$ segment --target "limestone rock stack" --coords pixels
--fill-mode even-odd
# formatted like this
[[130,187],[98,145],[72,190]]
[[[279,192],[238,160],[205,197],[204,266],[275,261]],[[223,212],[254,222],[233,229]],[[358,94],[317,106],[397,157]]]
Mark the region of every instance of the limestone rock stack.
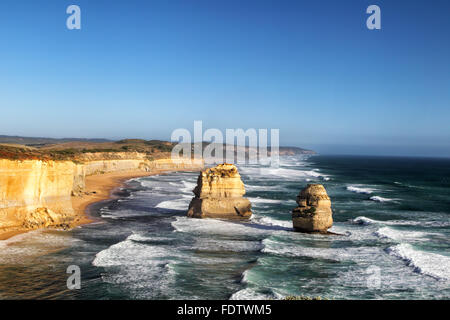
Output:
[[315,232],[326,233],[333,223],[331,205],[330,199],[323,185],[317,184],[308,184],[307,187],[302,190],[297,197],[297,201],[298,207],[292,210],[293,226],[296,231],[305,232]]
[[235,165],[225,163],[202,171],[198,178],[197,185],[193,191],[195,195],[189,206],[188,217],[201,218],[216,218],[239,219],[248,219],[251,215],[251,204],[249,200],[242,197],[245,193],[245,188],[237,169]]

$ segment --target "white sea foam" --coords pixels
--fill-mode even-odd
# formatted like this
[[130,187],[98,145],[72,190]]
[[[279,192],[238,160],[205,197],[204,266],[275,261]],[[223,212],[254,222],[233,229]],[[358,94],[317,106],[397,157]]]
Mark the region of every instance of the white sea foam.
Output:
[[104,218],[116,220],[120,219],[120,217],[110,214],[107,214],[105,213],[100,215],[102,216],[100,217]]
[[359,261],[365,259],[369,256],[380,253],[381,249],[372,247],[355,247],[343,248],[321,247],[322,246],[314,247],[304,247],[294,243],[290,243],[275,241],[268,238],[263,240],[264,249],[262,249],[262,252],[291,257],[307,257],[331,260],[336,261]]
[[301,162],[297,161],[291,163],[285,162],[280,162],[280,166],[285,167],[291,167],[304,166],[305,164]]
[[195,234],[202,234],[207,235],[211,234],[216,235],[223,235],[228,236],[231,234],[237,236],[257,235],[261,235],[270,233],[270,230],[259,228],[254,224],[229,221],[214,219],[195,219],[184,217],[177,217],[176,220],[171,223],[176,232],[181,232]]
[[31,262],[28,259],[35,259],[48,253],[64,249],[72,245],[77,242],[82,242],[82,241],[71,237],[66,233],[51,231],[40,229],[41,230],[36,230],[17,235],[6,240],[0,240],[0,264],[13,263],[23,264]]
[[288,180],[294,180],[305,179],[310,177],[319,178],[325,178],[329,175],[322,174],[316,170],[302,170],[283,168],[277,168],[267,167],[257,168],[247,167],[243,167],[241,170],[242,173],[255,177],[259,176],[263,178],[282,178]]
[[193,193],[193,189],[196,187],[196,183],[184,180],[182,180],[183,187],[179,190],[190,195],[194,194]]
[[402,243],[398,245],[387,248],[386,251],[391,255],[401,259],[406,262],[407,265],[413,268],[415,272],[433,277],[434,278],[444,280],[450,280],[450,257],[434,253],[432,253],[414,249],[411,245]]
[[15,243],[21,242],[25,240],[41,234],[43,230],[41,229],[37,230],[34,230],[24,233],[19,234],[9,238],[9,239],[4,240],[0,240],[0,248],[4,248]]
[[138,210],[129,209],[111,210],[106,207],[100,209],[100,215],[104,218],[109,218],[113,219],[126,218],[136,217],[147,216],[152,214],[148,212],[143,210],[142,211]]
[[[153,188],[158,185],[156,180],[151,180],[145,179],[147,180],[137,178],[137,179],[134,180],[138,182],[142,185],[140,186],[142,186],[146,188]],[[153,175],[152,178],[154,178]]]
[[280,191],[284,190],[282,186],[281,188],[279,185],[272,186],[256,185],[249,184],[245,184],[245,189],[248,191]]
[[418,220],[414,221],[410,220],[391,220],[383,221],[377,220],[362,216],[350,220],[350,222],[354,224],[367,225],[377,224],[390,225],[402,225],[409,226],[432,227],[446,227],[450,226],[450,222],[446,221],[436,221]]
[[378,202],[388,202],[395,201],[395,199],[386,198],[379,196],[373,196],[369,198],[371,199],[370,200]]
[[413,225],[411,226],[417,225],[421,225],[424,223],[422,222],[416,221],[396,220],[390,220],[382,221],[374,219],[369,218],[364,216],[360,216],[349,221],[354,224],[367,225],[379,224],[388,225]]
[[140,184],[142,186],[143,186],[142,181],[143,183],[142,177],[137,177],[139,178],[133,178],[126,181],[127,183],[132,182],[136,182]]
[[336,222],[328,231],[334,233],[338,234],[340,235],[339,239],[334,239],[334,241],[340,241],[340,240],[347,241],[365,241],[378,238],[371,233],[365,228],[359,228],[358,226],[350,225],[343,223]]
[[[167,294],[175,278],[175,272],[173,269],[172,264],[176,263],[178,254],[166,246],[156,245],[154,246],[134,241],[136,235],[133,234],[125,240],[113,245],[97,254],[92,264],[97,267],[114,268],[102,275],[102,280],[111,283],[120,284],[133,292],[137,292],[135,298],[149,298],[163,294]],[[149,289],[143,291],[141,289]]]
[[254,290],[249,288],[246,288],[233,293],[229,300],[266,300],[275,298],[275,296],[266,294],[259,293]]
[[187,211],[188,209],[189,203],[192,198],[193,197],[187,196],[183,196],[182,198],[171,200],[169,200],[161,202],[154,207],[159,208],[175,210],[178,210],[183,211],[181,210]]
[[128,240],[140,242],[147,242],[151,241],[152,242],[160,242],[162,243],[174,240],[174,239],[170,237],[152,236],[145,235],[138,233],[133,233],[126,239]]
[[124,266],[143,265],[156,265],[161,264],[161,262],[167,261],[166,257],[170,255],[167,248],[162,246],[153,246],[140,243],[136,240],[140,238],[134,234],[132,234],[124,241],[117,243],[102,251],[98,252],[92,264],[98,267]]
[[292,229],[292,221],[281,220],[273,218],[266,216],[258,216],[260,215],[253,214],[251,220],[253,222],[264,225],[271,226],[278,226],[283,227],[288,229]]
[[248,275],[250,271],[251,273],[251,269],[248,269],[244,271],[241,276],[241,280],[240,282],[244,284],[247,284],[248,282]]
[[375,220],[362,216],[355,218],[350,221],[354,224],[366,225],[369,225],[377,223],[383,223],[380,221]]
[[216,239],[204,237],[200,237],[202,238],[197,238],[195,244],[189,246],[189,250],[211,251],[215,252],[218,251],[227,251],[238,252],[259,251],[263,248],[263,244],[259,241],[230,240]]
[[411,241],[422,240],[426,239],[431,235],[439,235],[435,233],[430,233],[418,231],[412,231],[398,230],[388,227],[383,227],[379,229],[373,234],[381,238],[393,239],[391,240],[401,241],[405,240],[406,241]]
[[353,192],[363,194],[369,194],[373,193],[376,189],[361,185],[351,185],[346,187],[347,190]]
[[280,166],[286,166],[290,167],[295,166],[305,166],[306,164],[305,160],[308,158],[304,157],[300,158],[298,156],[290,157],[283,156],[285,157],[280,157]]
[[101,207],[103,208],[100,208],[99,212],[102,218],[108,218],[117,219],[120,217],[117,214],[118,211],[113,212],[106,207]]
[[277,204],[278,204],[282,202],[282,200],[271,199],[258,197],[248,197],[247,199],[253,204],[258,203],[256,204],[260,203]]
[[[238,251],[258,251],[262,245],[255,242],[251,242],[245,243],[245,241],[216,243],[199,242],[193,246],[180,247],[169,243],[174,239],[170,237],[149,236],[140,234],[132,234],[123,241],[115,244],[104,250],[98,252],[92,264],[97,267],[110,268],[102,277],[104,281],[111,283],[120,284],[132,290],[151,288],[138,296],[140,298],[146,298],[165,294],[174,287],[174,281],[177,274],[175,270],[178,262],[209,265],[226,263],[235,264],[240,261],[240,257],[234,255],[226,258],[222,257],[215,257],[196,255],[189,253],[193,250],[204,250],[211,249],[215,251],[223,250]],[[221,248],[217,247],[220,243]]]

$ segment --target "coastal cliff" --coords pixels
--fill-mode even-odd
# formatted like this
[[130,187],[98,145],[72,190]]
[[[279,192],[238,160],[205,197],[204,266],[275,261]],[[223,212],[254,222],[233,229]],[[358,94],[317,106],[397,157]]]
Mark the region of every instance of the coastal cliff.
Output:
[[65,229],[72,227],[80,217],[72,203],[74,198],[86,196],[86,180],[88,176],[122,173],[125,178],[129,172],[131,176],[147,175],[164,171],[189,170],[199,170],[203,168],[203,161],[183,159],[177,159],[173,160],[169,158],[150,159],[144,154],[134,152],[124,153],[87,153],[73,161],[33,160],[18,160],[0,159],[0,232],[7,232],[13,230],[26,230],[52,226]]
[[74,213],[71,203],[71,195],[75,188],[79,188],[83,186],[82,171],[78,164],[67,161],[58,162],[54,161],[27,160],[23,161],[0,160],[0,228],[5,229],[17,227],[31,228],[45,227],[51,225],[62,227],[67,227]]

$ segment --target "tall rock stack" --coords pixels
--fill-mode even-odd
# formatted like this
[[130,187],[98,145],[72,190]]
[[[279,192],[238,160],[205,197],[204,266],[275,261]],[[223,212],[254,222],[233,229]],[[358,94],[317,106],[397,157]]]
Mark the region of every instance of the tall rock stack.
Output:
[[238,219],[248,219],[251,215],[251,204],[249,200],[242,197],[245,193],[245,188],[237,169],[235,165],[225,163],[212,168],[207,169],[201,172],[198,178],[197,185],[193,191],[195,195],[189,206],[188,217],[199,218],[215,218]]
[[307,187],[302,190],[297,197],[297,201],[298,207],[292,210],[293,226],[296,231],[305,232],[311,232],[326,233],[333,223],[331,205],[330,199],[323,185],[317,184],[308,184]]

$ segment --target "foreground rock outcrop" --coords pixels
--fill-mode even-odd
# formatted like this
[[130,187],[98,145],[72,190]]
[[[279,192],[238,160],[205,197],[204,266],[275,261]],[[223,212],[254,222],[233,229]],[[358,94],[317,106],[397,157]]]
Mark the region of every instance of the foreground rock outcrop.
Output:
[[333,221],[332,217],[331,202],[323,185],[317,184],[308,184],[308,186],[301,191],[297,197],[297,201],[298,207],[292,211],[293,226],[296,231],[305,232],[313,232],[326,233],[329,228],[332,227]]
[[248,219],[251,215],[251,204],[249,200],[242,197],[245,193],[245,188],[237,169],[234,165],[225,163],[212,168],[207,169],[201,172],[198,178],[197,185],[193,191],[195,195],[189,206],[188,216],[196,218],[215,218],[238,219]]

